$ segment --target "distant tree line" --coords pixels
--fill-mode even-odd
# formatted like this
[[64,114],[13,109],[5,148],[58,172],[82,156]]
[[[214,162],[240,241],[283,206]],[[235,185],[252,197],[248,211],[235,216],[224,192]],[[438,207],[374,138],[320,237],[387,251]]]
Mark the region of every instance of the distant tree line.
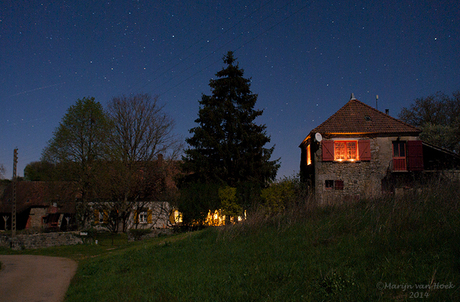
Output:
[[[244,71],[239,66],[231,51],[222,58],[226,67],[216,73],[216,79],[210,79],[211,95],[203,95],[199,103],[197,126],[190,130],[192,136],[186,139],[188,146],[184,151],[180,140],[173,134],[174,122],[158,103],[157,99],[145,94],[117,97],[109,101],[106,110],[91,97],[81,99],[69,108],[43,152],[40,162],[32,162],[24,169],[25,180],[67,181],[79,197],[78,219],[81,225],[85,225],[92,214],[90,204],[99,201],[108,208],[102,209],[109,214],[114,230],[128,219],[128,210],[134,207],[143,207],[143,201],[163,200],[172,201],[182,214],[184,223],[191,225],[202,224],[209,211],[220,210],[229,218],[235,218],[268,198],[261,198],[262,191],[274,181],[279,167],[279,159],[271,160],[274,147],[265,147],[270,141],[265,125],[255,123],[256,118],[262,116],[263,110],[255,109],[257,95],[250,91],[251,79],[243,77]],[[165,176],[169,169],[168,165],[159,161],[165,155],[164,162],[175,166],[181,151],[183,155],[180,164],[181,175],[175,180],[178,185],[180,194],[168,191],[165,184]],[[270,202],[274,212],[283,207],[271,198]],[[285,199],[285,189],[277,189],[278,195]]]
[[427,97],[417,98],[408,108],[404,107],[398,116],[401,120],[422,130],[420,137],[422,140],[432,144],[460,154],[460,91],[456,91],[449,96],[441,92],[436,93]]
[[168,165],[176,159],[181,149],[181,142],[173,132],[174,122],[163,110],[156,99],[146,94],[112,98],[106,110],[93,98],[83,98],[70,107],[43,151],[41,161],[32,163],[26,166],[24,173],[26,180],[67,181],[79,198],[77,213],[80,225],[85,225],[92,214],[88,203],[100,201],[101,210],[110,213],[115,230],[120,220],[125,225],[130,209],[145,206],[145,202],[161,200],[166,193],[165,177],[170,169]]

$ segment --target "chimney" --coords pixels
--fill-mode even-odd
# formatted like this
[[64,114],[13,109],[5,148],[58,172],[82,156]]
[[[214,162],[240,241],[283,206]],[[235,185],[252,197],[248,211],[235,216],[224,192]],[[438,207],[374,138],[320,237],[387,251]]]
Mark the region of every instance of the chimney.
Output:
[[354,93],[351,93],[350,101],[351,100],[357,100],[354,95]]
[[385,114],[389,115],[389,109],[385,109]]

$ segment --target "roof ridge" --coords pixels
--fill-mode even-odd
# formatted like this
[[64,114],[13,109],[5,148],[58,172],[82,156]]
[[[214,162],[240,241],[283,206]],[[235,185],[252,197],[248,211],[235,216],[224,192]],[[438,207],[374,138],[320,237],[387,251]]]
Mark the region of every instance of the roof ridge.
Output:
[[[373,130],[368,133],[388,133],[387,129],[379,128],[383,126],[385,128],[391,128],[391,124],[396,123],[400,125],[399,128],[406,128],[406,131],[400,129],[393,131],[400,132],[419,132],[421,131],[417,128],[376,109],[371,106],[360,101],[355,98],[352,98],[343,106],[322,123],[313,129],[310,133],[317,132],[322,132],[320,129],[323,128],[341,128],[342,126],[337,127],[337,125],[327,125],[332,124],[335,119],[343,119],[348,109],[355,113],[355,109],[360,110],[356,113],[366,113],[359,109],[362,108],[373,113],[378,116],[381,123],[379,124],[375,124],[375,129],[371,129]],[[355,128],[362,125],[357,126],[356,118],[354,121],[352,116],[351,122],[355,122]],[[368,132],[367,131],[345,131],[348,132]],[[386,126],[382,121],[388,121]],[[354,103],[357,107],[357,108],[353,108]],[[367,127],[363,123],[363,128]],[[393,128],[398,128],[397,126],[393,126]],[[334,133],[334,131],[330,131],[330,133]],[[337,133],[341,133],[338,130]]]
[[383,112],[367,104],[356,99],[352,100],[351,100],[344,105],[344,107],[349,103],[352,101],[358,102],[359,103],[367,107],[381,115],[385,116],[384,117],[393,119],[393,120],[403,124],[412,128],[414,128],[414,130],[421,131],[421,130],[416,127],[406,123]]

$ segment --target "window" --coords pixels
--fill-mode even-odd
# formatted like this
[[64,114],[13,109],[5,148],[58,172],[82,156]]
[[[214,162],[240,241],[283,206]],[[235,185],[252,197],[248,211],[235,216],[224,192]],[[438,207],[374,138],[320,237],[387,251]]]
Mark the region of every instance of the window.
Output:
[[148,213],[146,212],[141,212],[139,215],[139,223],[147,223]]
[[336,180],[335,183],[335,190],[343,190],[344,186],[344,184],[343,180]]
[[308,145],[307,148],[307,165],[311,165],[311,152],[310,145]]
[[404,157],[406,156],[405,151],[405,142],[399,141],[394,141],[393,144],[393,157]]
[[334,160],[337,161],[353,161],[357,160],[357,141],[335,141],[334,144]]
[[404,141],[393,141],[392,146],[393,144],[393,170],[398,171],[405,171],[406,169],[406,142]]
[[106,211],[94,210],[94,221],[96,224],[100,223],[100,224],[104,223],[104,224],[108,222],[108,212]]
[[344,188],[344,184],[343,180],[325,180],[325,188],[328,190],[333,190],[331,189],[338,190],[343,190]]
[[323,140],[321,143],[321,149],[322,161],[336,161],[340,162],[345,161],[371,161],[371,155],[370,140],[366,139],[361,139],[359,140],[350,141],[336,140]]
[[422,171],[424,167],[423,158],[423,149],[422,142],[417,140],[418,141],[393,141],[392,145],[393,147],[393,171]]

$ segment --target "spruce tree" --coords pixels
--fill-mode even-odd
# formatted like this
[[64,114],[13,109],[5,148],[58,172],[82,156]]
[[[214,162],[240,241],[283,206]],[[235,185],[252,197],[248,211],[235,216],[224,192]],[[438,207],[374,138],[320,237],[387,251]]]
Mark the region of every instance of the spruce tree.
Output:
[[263,147],[271,141],[265,132],[266,126],[256,124],[255,119],[263,114],[263,110],[254,109],[257,99],[257,95],[252,93],[250,89],[251,80],[243,77],[244,70],[240,68],[231,51],[222,59],[227,66],[216,74],[217,79],[211,79],[209,85],[211,89],[212,95],[203,95],[200,103],[198,117],[195,121],[199,125],[189,131],[194,135],[186,140],[190,147],[186,150],[183,159],[183,169],[190,173],[190,177],[194,182],[217,183],[234,187],[246,186],[250,183],[258,187],[263,187],[270,181],[275,179],[277,171],[279,167],[278,160],[269,160],[275,147],[267,148]]

